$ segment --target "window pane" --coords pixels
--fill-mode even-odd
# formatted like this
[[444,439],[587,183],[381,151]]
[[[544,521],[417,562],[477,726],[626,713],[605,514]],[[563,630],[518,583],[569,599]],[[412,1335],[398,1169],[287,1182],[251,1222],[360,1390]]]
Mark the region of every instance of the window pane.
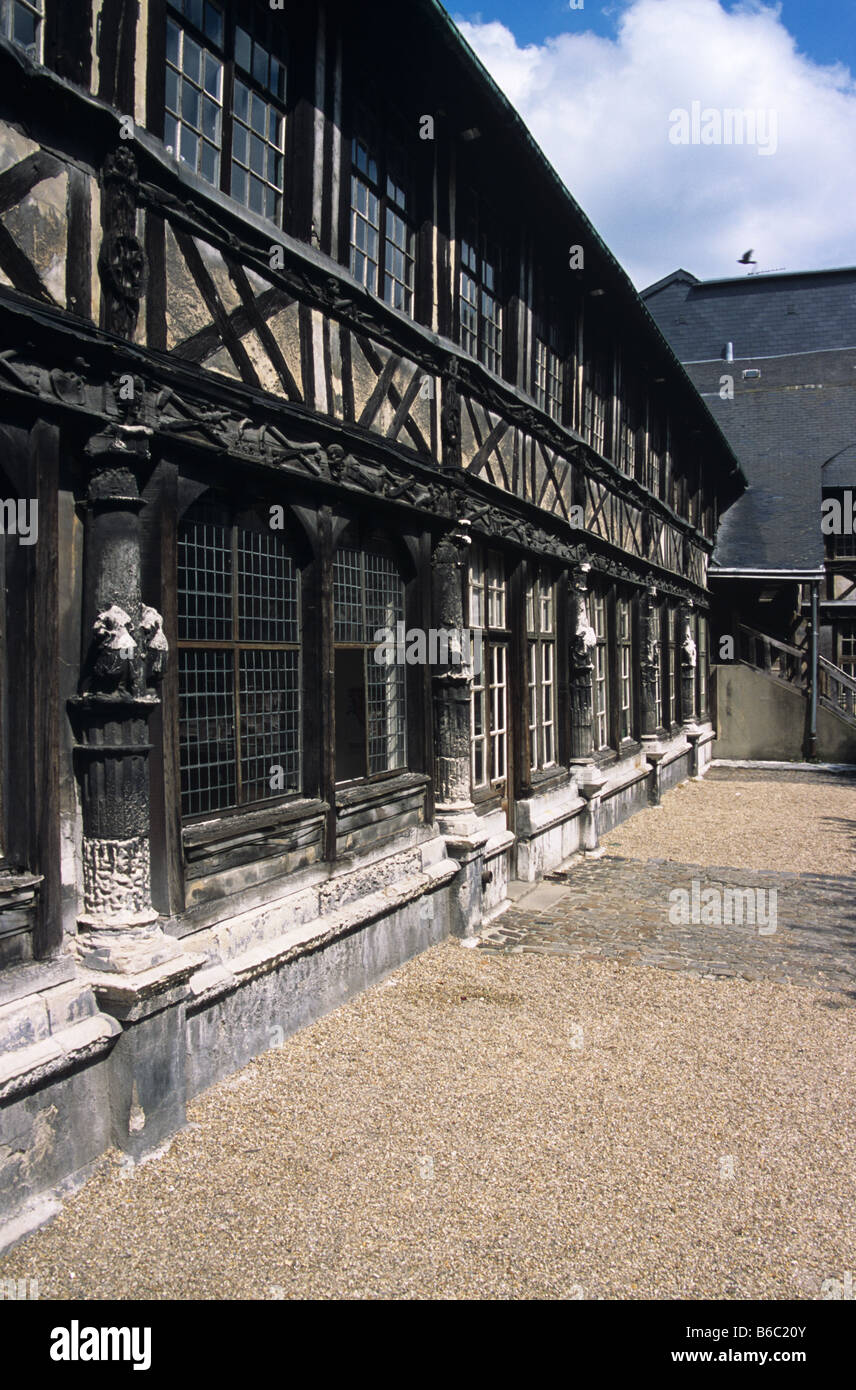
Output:
[[201,84],[201,61],[202,49],[185,33],[184,40],[183,70],[186,76],[198,85]]
[[285,95],[285,68],[276,58],[272,57],[271,62],[270,88],[273,94],[281,100],[283,100]]
[[250,802],[271,797],[270,769],[273,764],[284,768],[285,790],[299,791],[300,779],[299,733],[300,708],[299,687],[299,660],[297,651],[271,650],[252,650],[240,652],[241,756],[243,800]]
[[253,75],[256,81],[261,85],[267,87],[268,83],[268,55],[265,49],[256,43],[253,49]]
[[367,771],[365,688],[366,650],[361,648],[339,648],[335,653],[335,775],[337,781],[348,781],[365,776]]
[[258,136],[252,135],[250,139],[250,167],[253,172],[263,176],[265,171],[265,147],[264,143]]
[[238,572],[239,636],[241,640],[251,642],[297,643],[299,634],[299,577],[297,569],[280,536],[276,532],[240,526],[237,533]]
[[236,80],[234,86],[234,101],[235,113],[243,122],[248,122],[249,117],[248,113],[249,109],[249,93],[247,88],[240,81]]
[[206,97],[203,104],[203,132],[212,142],[219,143],[219,132],[220,113],[217,105]]
[[223,20],[220,12],[210,1],[206,0],[205,7],[205,34],[219,46],[223,44]]
[[217,149],[203,140],[201,149],[200,172],[205,179],[214,185],[218,184],[219,159]]
[[168,19],[167,26],[167,35],[166,52],[167,60],[177,66],[179,65],[179,38],[180,32],[178,26]]
[[251,109],[251,119],[250,123],[254,131],[262,136],[266,136],[267,123],[266,118],[267,108],[265,103],[257,94],[252,94]]
[[178,124],[174,117],[167,115],[165,121],[164,141],[166,146],[176,153],[178,144]]
[[233,657],[230,651],[179,649],[179,718],[182,814],[190,815],[234,805],[236,800],[236,776]]
[[31,56],[36,56],[37,46],[38,21],[36,16],[21,5],[15,4],[13,37],[15,42],[31,52]]
[[200,92],[188,82],[183,82],[182,87],[182,106],[181,113],[184,120],[198,130],[200,126]]
[[194,25],[201,29],[203,25],[203,0],[184,0],[184,12]]
[[256,177],[250,177],[250,190],[249,205],[251,210],[263,215],[264,211],[264,196],[265,192],[264,185]]
[[213,97],[220,101],[220,94],[222,66],[211,54],[205,54],[205,90]]
[[181,157],[191,165],[194,170],[197,168],[198,140],[196,135],[186,127],[183,127],[181,131]]
[[282,156],[278,154],[272,147],[268,147],[267,156],[267,162],[268,166],[267,173],[268,182],[278,187],[281,187],[282,181]]
[[232,634],[232,559],[228,528],[213,509],[181,527],[178,546],[179,635],[179,640],[214,641],[228,640]]
[[404,767],[406,763],[405,668],[401,663],[387,666],[376,664],[370,656],[366,662],[368,755],[369,775]]
[[235,61],[246,72],[251,72],[251,60],[252,46],[250,36],[241,27],[236,27],[235,40]]
[[233,197],[243,203],[247,202],[247,175],[244,169],[233,163],[232,174],[231,193]]
[[178,112],[178,103],[179,81],[178,74],[172,68],[167,68],[166,75],[166,105],[169,110],[177,114]]
[[243,164],[247,164],[247,133],[246,128],[236,122],[233,128],[233,156]]

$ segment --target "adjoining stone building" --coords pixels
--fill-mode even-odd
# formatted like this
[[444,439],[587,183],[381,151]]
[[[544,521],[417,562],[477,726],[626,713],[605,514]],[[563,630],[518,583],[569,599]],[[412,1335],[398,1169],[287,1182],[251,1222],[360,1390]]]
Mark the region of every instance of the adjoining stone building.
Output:
[[705,282],[680,269],[642,292],[642,297],[709,406],[743,466],[750,485],[720,526],[710,572],[713,600],[715,661],[721,636],[733,638],[735,666],[724,664],[715,672],[719,719],[718,756],[781,757],[819,756],[832,761],[856,761],[856,539],[852,500],[856,493],[856,267],[808,272],[757,274]]
[[[719,517],[745,486],[733,453],[626,277],[438,4],[316,3],[281,10],[259,2],[4,0],[0,64],[0,386],[6,599],[2,620],[2,874],[0,878],[0,1209],[19,1232],[44,1215],[44,1194],[79,1180],[111,1141],[138,1156],[182,1125],[186,1098],[448,932],[469,935],[504,906],[509,877],[535,878],[710,760],[707,571]],[[384,631],[474,635],[469,662],[451,647],[438,665],[376,661]]]

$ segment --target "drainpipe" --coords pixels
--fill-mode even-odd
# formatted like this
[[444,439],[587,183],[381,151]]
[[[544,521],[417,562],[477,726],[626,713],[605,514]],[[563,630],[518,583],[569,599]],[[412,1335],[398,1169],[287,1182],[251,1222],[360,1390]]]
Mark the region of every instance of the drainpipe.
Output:
[[810,643],[810,669],[809,673],[810,689],[809,725],[806,749],[806,756],[810,761],[817,758],[817,701],[819,666],[818,657],[818,610],[819,582],[815,580],[811,582],[811,620]]

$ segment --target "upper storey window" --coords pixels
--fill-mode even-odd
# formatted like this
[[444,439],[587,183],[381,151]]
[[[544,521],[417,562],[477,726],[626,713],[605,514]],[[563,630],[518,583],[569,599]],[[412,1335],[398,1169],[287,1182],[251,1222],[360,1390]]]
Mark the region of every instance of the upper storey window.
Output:
[[279,36],[265,28],[269,21],[261,18],[258,33],[251,25],[252,13],[240,25],[233,22],[225,6],[210,0],[168,0],[164,143],[197,173],[259,215],[281,224],[284,180],[286,69],[278,48]]
[[235,70],[233,99],[231,194],[253,211],[280,223],[284,182],[284,119],[282,108],[285,97],[285,67],[276,56],[239,26],[235,29]]
[[[219,185],[222,142],[223,61],[197,40],[189,29],[167,18],[167,47],[165,142],[179,158],[213,184]],[[222,45],[223,15],[212,3],[178,0],[174,7],[200,22],[200,38],[205,31],[205,19],[209,20],[206,37]]]
[[600,336],[593,334],[587,337],[584,366],[583,411],[583,432],[592,448],[602,455],[609,458],[611,452],[612,362],[608,349]]
[[[459,340],[462,347],[476,357],[493,372],[500,374],[502,365],[502,315],[499,280],[500,276],[499,250],[477,218],[472,216],[466,223],[460,243],[459,302]],[[481,223],[487,220],[482,211]]]
[[538,406],[559,423],[562,419],[563,385],[564,381],[564,363],[557,350],[552,335],[545,338],[535,337],[535,398]]
[[42,55],[44,0],[2,0],[2,27],[4,35],[23,49],[34,60],[40,63]]
[[387,303],[412,317],[414,292],[414,235],[411,222],[413,201],[403,156],[394,147],[385,152],[378,137],[367,126],[368,134],[354,138],[352,146],[350,242],[350,268],[353,275],[374,294],[380,293]]

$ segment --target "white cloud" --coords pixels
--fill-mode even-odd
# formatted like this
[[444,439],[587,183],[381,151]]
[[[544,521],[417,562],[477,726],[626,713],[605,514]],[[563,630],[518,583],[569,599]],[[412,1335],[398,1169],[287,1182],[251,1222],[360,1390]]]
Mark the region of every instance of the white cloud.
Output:
[[[727,13],[717,0],[632,0],[622,15],[614,41],[583,30],[585,10],[569,15],[568,32],[538,45],[518,46],[511,32],[498,21],[458,25],[608,245],[640,288],[682,265],[704,279],[740,274],[736,258],[752,246],[760,269],[807,269],[856,264],[856,199],[853,192],[853,152],[856,147],[856,82],[845,66],[821,67],[802,54],[780,19],[780,7],[749,3]],[[670,113],[680,107],[691,113],[693,101],[708,108],[776,112],[775,140],[765,156],[756,144],[674,144],[669,141]]]

